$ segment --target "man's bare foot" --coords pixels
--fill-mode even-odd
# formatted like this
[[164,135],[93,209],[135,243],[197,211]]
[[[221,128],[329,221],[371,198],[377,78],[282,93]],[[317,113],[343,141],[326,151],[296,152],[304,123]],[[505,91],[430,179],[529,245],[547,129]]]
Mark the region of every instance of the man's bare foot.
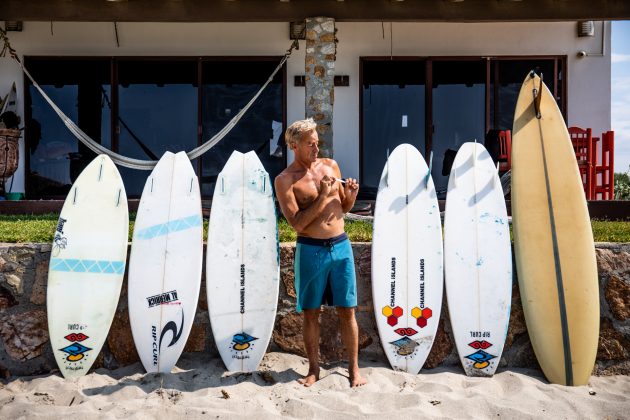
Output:
[[367,380],[361,376],[360,372],[358,368],[351,370],[349,377],[350,381],[350,384],[352,388],[362,386],[366,384]]
[[298,380],[298,382],[306,387],[309,387],[319,380],[319,376],[320,372],[318,368],[316,371],[313,371],[309,370],[308,374],[303,378]]

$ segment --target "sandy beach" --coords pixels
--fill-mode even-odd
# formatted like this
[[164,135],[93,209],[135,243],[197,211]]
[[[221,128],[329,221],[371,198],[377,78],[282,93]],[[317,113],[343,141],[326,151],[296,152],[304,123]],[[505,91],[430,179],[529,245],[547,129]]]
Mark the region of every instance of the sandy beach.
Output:
[[342,362],[324,366],[321,380],[311,388],[302,387],[295,381],[307,372],[307,361],[303,357],[273,351],[265,356],[258,372],[250,374],[226,372],[220,359],[197,354],[185,355],[171,374],[146,374],[139,363],[113,371],[99,369],[77,380],[65,380],[57,373],[41,376],[13,378],[0,384],[0,419],[63,418],[163,418],[174,419],[254,417],[258,419],[285,418],[381,418],[393,415],[403,418],[527,419],[532,418],[575,419],[627,419],[630,408],[630,376],[592,377],[588,387],[567,387],[548,384],[540,371],[520,369],[500,370],[493,378],[468,378],[460,368],[424,370],[418,375],[394,372],[384,362],[361,360],[362,373],[369,383],[358,389],[349,388],[347,370]]

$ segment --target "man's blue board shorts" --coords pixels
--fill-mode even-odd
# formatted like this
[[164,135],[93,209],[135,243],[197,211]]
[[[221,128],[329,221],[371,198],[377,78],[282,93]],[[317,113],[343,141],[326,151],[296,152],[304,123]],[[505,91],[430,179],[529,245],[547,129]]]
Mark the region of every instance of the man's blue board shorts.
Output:
[[297,242],[294,267],[295,271],[295,286],[297,297],[297,313],[305,309],[318,309],[325,304],[340,307],[357,307],[356,278],[353,254],[350,241],[345,233],[336,237],[328,239],[318,239],[298,236]]

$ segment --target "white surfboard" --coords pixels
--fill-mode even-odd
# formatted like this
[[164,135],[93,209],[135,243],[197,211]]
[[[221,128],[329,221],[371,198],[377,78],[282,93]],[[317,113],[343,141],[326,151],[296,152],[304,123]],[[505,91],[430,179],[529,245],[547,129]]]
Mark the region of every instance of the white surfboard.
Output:
[[456,156],[450,173],[444,223],[444,246],[445,280],[449,312],[452,329],[461,363],[468,376],[491,376],[495,373],[501,357],[507,333],[511,305],[512,275],[511,245],[507,212],[501,183],[491,157],[482,144],[468,142],[461,146]]
[[216,345],[228,371],[255,372],[266,350],[272,333],[276,313],[279,282],[279,257],[276,215],[270,178],[254,151],[244,154],[234,151],[217,179],[209,221],[206,272],[209,315]]
[[129,219],[126,193],[119,172],[109,157],[99,154],[81,173],[72,186],[61,211],[54,238],[49,266],[47,293],[47,309],[50,340],[55,358],[62,374],[66,378],[82,376],[86,374],[96,359],[106,338],[113,319],[118,302],[126,264]]
[[187,155],[183,151],[176,154],[166,152],[148,177],[141,198],[135,222],[128,277],[128,303],[131,328],[137,351],[147,372],[171,372],[183,350],[191,330],[196,312],[200,288],[203,252],[203,229],[199,183]]
[[396,370],[418,373],[427,358],[435,337],[441,312],[443,283],[442,229],[436,191],[426,163],[418,150],[410,144],[401,144],[391,153],[381,176],[375,209],[372,251],[372,289],[375,315],[381,343],[392,367]]

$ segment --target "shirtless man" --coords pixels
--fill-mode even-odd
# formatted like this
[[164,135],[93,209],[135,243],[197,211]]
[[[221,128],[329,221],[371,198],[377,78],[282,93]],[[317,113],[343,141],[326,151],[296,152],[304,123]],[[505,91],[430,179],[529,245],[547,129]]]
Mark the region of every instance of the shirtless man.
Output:
[[339,317],[343,343],[346,348],[349,365],[349,377],[352,388],[367,383],[361,376],[358,365],[358,329],[355,317],[355,309],[357,305],[355,269],[351,245],[344,231],[344,216],[354,205],[359,187],[355,179],[342,180],[340,170],[336,162],[332,159],[318,158],[319,140],[314,120],[308,119],[294,122],[286,131],[285,138],[287,145],[295,152],[295,161],[275,178],[275,191],[284,216],[298,234],[295,256],[295,283],[298,313],[303,310],[303,329],[304,343],[309,363],[309,373],[299,382],[308,387],[319,380],[319,341],[320,335],[319,316],[322,304],[327,303],[335,306]]

